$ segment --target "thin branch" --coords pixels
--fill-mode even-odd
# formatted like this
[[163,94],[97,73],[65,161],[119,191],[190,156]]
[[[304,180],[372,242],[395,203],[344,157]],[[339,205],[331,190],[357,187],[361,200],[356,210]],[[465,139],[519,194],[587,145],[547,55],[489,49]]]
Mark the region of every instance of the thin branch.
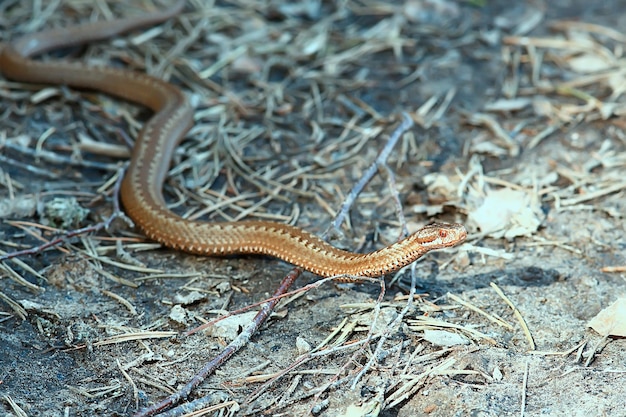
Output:
[[[191,392],[211,374],[246,344],[270,315],[280,298],[274,298],[265,304],[252,321],[222,352],[215,357],[202,368],[182,389],[157,403],[136,413],[133,417],[145,417],[152,416],[165,410],[170,407],[179,403],[187,398]],[[284,278],[279,287],[275,292],[274,296],[277,297],[287,291],[287,290],[301,274],[301,269],[295,268]],[[181,407],[178,412],[170,411],[169,415],[174,416],[182,415],[187,412],[185,407]]]
[[[402,135],[404,133],[414,125],[413,121],[407,113],[403,113],[403,121],[394,131],[374,162],[365,172],[346,197],[342,205],[340,210],[332,223],[332,228],[338,230],[349,212],[356,199],[376,173],[381,165],[385,164],[392,150]],[[327,237],[328,230],[324,233],[323,237]]]

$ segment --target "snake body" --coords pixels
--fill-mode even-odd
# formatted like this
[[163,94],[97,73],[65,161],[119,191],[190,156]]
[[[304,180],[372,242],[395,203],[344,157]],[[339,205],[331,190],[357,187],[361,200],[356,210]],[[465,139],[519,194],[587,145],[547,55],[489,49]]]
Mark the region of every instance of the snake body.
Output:
[[54,49],[83,44],[103,39],[134,29],[156,24],[174,16],[182,10],[185,2],[180,0],[171,8],[132,18],[86,24],[63,29],[55,29],[24,36],[5,46],[0,53],[0,70],[7,78],[23,82],[67,85],[79,88],[96,90],[143,105],[155,112],[140,132],[133,149],[130,164],[121,186],[121,198],[125,211],[147,237],[168,247],[195,254],[208,255],[261,254],[276,257],[321,276],[349,275],[374,277],[387,274],[409,264],[432,250],[453,246],[465,240],[466,232],[461,224],[434,224],[426,226],[405,239],[374,252],[363,254],[349,252],[336,248],[314,235],[294,226],[268,221],[202,222],[183,219],[168,209],[162,194],[162,187],[175,148],[191,126],[193,119],[193,110],[182,92],[172,84],[146,74],[106,67],[88,69],[82,64],[62,61],[44,62],[30,58]]

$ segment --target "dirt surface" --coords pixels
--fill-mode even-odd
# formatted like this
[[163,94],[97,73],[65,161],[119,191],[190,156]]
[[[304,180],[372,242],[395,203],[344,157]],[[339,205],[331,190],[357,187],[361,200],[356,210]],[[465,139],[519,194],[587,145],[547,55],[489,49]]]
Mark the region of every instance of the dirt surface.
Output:
[[[623,313],[610,311],[604,321],[618,325],[596,332],[587,323],[626,293],[624,220],[626,180],[625,89],[626,5],[623,1],[493,2],[413,1],[401,2],[188,2],[182,15],[163,24],[82,48],[68,48],[43,59],[68,59],[147,72],[181,86],[197,110],[194,127],[176,153],[165,191],[171,209],[181,215],[213,220],[252,218],[291,222],[320,235],[327,229],[345,198],[407,115],[414,121],[350,211],[349,222],[330,235],[333,245],[364,252],[394,242],[403,233],[393,196],[398,194],[409,231],[435,220],[464,223],[471,234],[462,246],[428,255],[416,264],[417,295],[407,307],[411,268],[387,278],[384,299],[377,305],[381,287],[377,283],[341,284],[329,282],[283,301],[258,335],[191,394],[190,400],[205,399],[206,415],[435,416],[626,416],[626,349]],[[183,338],[182,333],[214,318],[269,297],[292,267],[278,260],[259,257],[204,258],[159,248],[119,219],[107,230],[75,237],[40,254],[3,261],[0,279],[0,415],[57,416],[128,416],[178,390],[250,321],[249,314],[220,322],[214,328]],[[0,249],[7,252],[33,247],[58,236],[61,231],[97,225],[112,214],[115,177],[127,159],[126,136],[134,137],[150,112],[97,93],[0,81],[2,125],[0,132]],[[4,43],[22,34],[84,21],[136,15],[156,7],[149,2],[64,2],[5,1],[0,4],[0,34]],[[298,288],[317,280],[307,272],[297,282]]]

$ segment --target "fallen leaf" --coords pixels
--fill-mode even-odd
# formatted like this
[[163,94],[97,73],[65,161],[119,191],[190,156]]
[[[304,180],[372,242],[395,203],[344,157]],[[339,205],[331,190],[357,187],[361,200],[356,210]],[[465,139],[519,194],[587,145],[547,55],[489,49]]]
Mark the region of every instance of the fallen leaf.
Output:
[[621,297],[608,307],[602,310],[593,318],[589,321],[588,325],[599,334],[603,336],[611,336],[626,337],[626,297]]

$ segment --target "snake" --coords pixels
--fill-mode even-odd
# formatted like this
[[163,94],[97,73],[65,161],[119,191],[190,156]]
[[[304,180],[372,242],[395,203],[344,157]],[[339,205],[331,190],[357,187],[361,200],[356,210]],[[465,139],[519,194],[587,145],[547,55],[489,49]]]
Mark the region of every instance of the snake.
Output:
[[464,241],[468,233],[463,225],[456,223],[437,223],[426,225],[404,239],[369,253],[356,253],[337,248],[319,237],[298,227],[273,221],[253,220],[218,222],[184,219],[168,208],[163,193],[163,185],[168,173],[174,150],[192,126],[194,111],[183,92],[175,85],[145,73],[110,67],[88,67],[79,62],[62,60],[39,60],[34,57],[56,49],[82,45],[102,40],[137,29],[158,24],[178,15],[186,3],[182,0],[165,9],[153,11],[134,17],[88,23],[64,28],[57,28],[26,35],[5,44],[0,51],[0,71],[5,78],[19,82],[66,86],[97,91],[147,107],[153,112],[138,134],[133,147],[129,164],[120,187],[120,197],[125,212],[146,237],[172,249],[198,255],[213,256],[242,255],[264,255],[280,259],[322,277],[343,276],[379,277],[394,272],[418,259],[430,251],[454,246]]

